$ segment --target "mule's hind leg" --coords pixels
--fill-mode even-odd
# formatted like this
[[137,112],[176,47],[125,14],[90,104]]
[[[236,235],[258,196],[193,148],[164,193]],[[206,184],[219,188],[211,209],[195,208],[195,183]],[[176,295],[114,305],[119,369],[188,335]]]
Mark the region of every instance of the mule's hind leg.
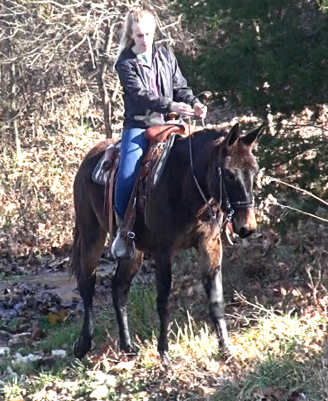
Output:
[[127,353],[133,353],[133,349],[129,332],[127,312],[127,299],[133,277],[135,276],[141,263],[143,254],[139,251],[136,251],[134,258],[131,260],[120,260],[114,277],[112,281],[112,295],[114,307],[119,328],[120,348]]
[[95,270],[95,265],[101,254],[106,238],[106,231],[101,228],[99,224],[95,222],[93,227],[89,225],[88,231],[81,234],[80,241],[80,256],[81,270],[78,272],[77,277],[78,288],[83,302],[84,310],[84,317],[82,331],[78,340],[74,345],[74,355],[81,360],[90,349],[93,335],[93,327],[91,314],[92,310],[93,299],[95,288],[96,277]]
[[212,235],[204,237],[200,242],[200,245],[198,250],[200,255],[200,263],[203,268],[203,281],[206,293],[209,299],[210,315],[215,327],[219,341],[219,345],[224,349],[228,349],[229,345],[226,321],[224,316],[225,312],[222,278],[222,245],[220,235],[213,233]]

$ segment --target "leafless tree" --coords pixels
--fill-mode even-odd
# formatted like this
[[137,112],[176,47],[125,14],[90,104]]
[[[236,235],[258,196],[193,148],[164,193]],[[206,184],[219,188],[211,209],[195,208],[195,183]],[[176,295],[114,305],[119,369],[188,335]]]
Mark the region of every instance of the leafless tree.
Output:
[[105,132],[107,137],[112,136],[112,126],[122,115],[122,103],[121,92],[117,76],[112,70],[124,16],[129,7],[141,5],[146,6],[154,12],[158,23],[160,40],[172,42],[172,35],[177,39],[181,38],[179,19],[169,14],[164,0],[157,1],[155,6],[151,1],[127,0],[121,1],[107,0],[3,0],[0,9],[0,93],[1,97],[0,110],[0,135],[2,144],[15,144],[18,157],[20,153],[20,141],[25,138],[35,137],[46,131],[55,131],[65,129],[74,120],[89,123]]

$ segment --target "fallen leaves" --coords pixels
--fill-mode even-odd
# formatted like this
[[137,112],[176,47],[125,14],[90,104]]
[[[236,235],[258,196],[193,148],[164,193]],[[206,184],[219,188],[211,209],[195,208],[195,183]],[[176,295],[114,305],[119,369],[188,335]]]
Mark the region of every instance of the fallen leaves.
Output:
[[122,361],[117,364],[113,366],[112,365],[112,370],[115,371],[124,371],[122,370],[130,371],[134,368],[135,364],[135,360],[131,360],[129,361]]
[[280,401],[282,398],[284,391],[281,389],[274,387],[266,386],[268,387],[265,387],[259,388],[254,391],[254,394],[255,400],[260,401]]
[[48,317],[48,320],[51,326],[54,326],[59,324],[63,322],[65,319],[67,315],[67,313],[66,309],[61,308],[58,312],[54,313],[50,312],[47,317]]

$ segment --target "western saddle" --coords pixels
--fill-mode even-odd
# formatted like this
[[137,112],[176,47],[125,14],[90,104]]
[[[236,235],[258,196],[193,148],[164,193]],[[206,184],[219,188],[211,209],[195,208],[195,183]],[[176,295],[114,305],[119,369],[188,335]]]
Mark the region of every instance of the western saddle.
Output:
[[[172,134],[187,137],[195,132],[195,126],[187,124],[174,124],[159,126],[153,126],[146,129],[145,134],[146,138],[149,139],[150,144],[142,162],[142,166],[139,173],[131,196],[128,205],[121,231],[125,235],[130,238],[134,238],[134,234],[132,231],[136,215],[136,207],[138,206],[142,213],[145,213],[147,201],[155,185],[151,179],[152,173],[157,164],[168,141]],[[114,237],[114,191],[115,183],[120,157],[120,148],[112,145],[106,149],[104,161],[102,165],[104,170],[109,172],[106,187],[105,197],[108,206],[110,242],[109,246],[111,247]],[[164,147],[159,145],[164,143]]]

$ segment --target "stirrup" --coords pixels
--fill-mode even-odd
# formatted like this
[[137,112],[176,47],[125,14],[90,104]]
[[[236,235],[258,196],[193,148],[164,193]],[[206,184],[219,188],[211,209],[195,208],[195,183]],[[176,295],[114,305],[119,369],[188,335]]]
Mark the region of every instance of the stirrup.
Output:
[[129,260],[133,258],[135,254],[135,241],[134,243],[135,234],[132,232],[128,232],[126,238],[122,235],[120,227],[117,232],[117,234],[111,248],[111,252],[112,256],[116,259],[125,259]]

